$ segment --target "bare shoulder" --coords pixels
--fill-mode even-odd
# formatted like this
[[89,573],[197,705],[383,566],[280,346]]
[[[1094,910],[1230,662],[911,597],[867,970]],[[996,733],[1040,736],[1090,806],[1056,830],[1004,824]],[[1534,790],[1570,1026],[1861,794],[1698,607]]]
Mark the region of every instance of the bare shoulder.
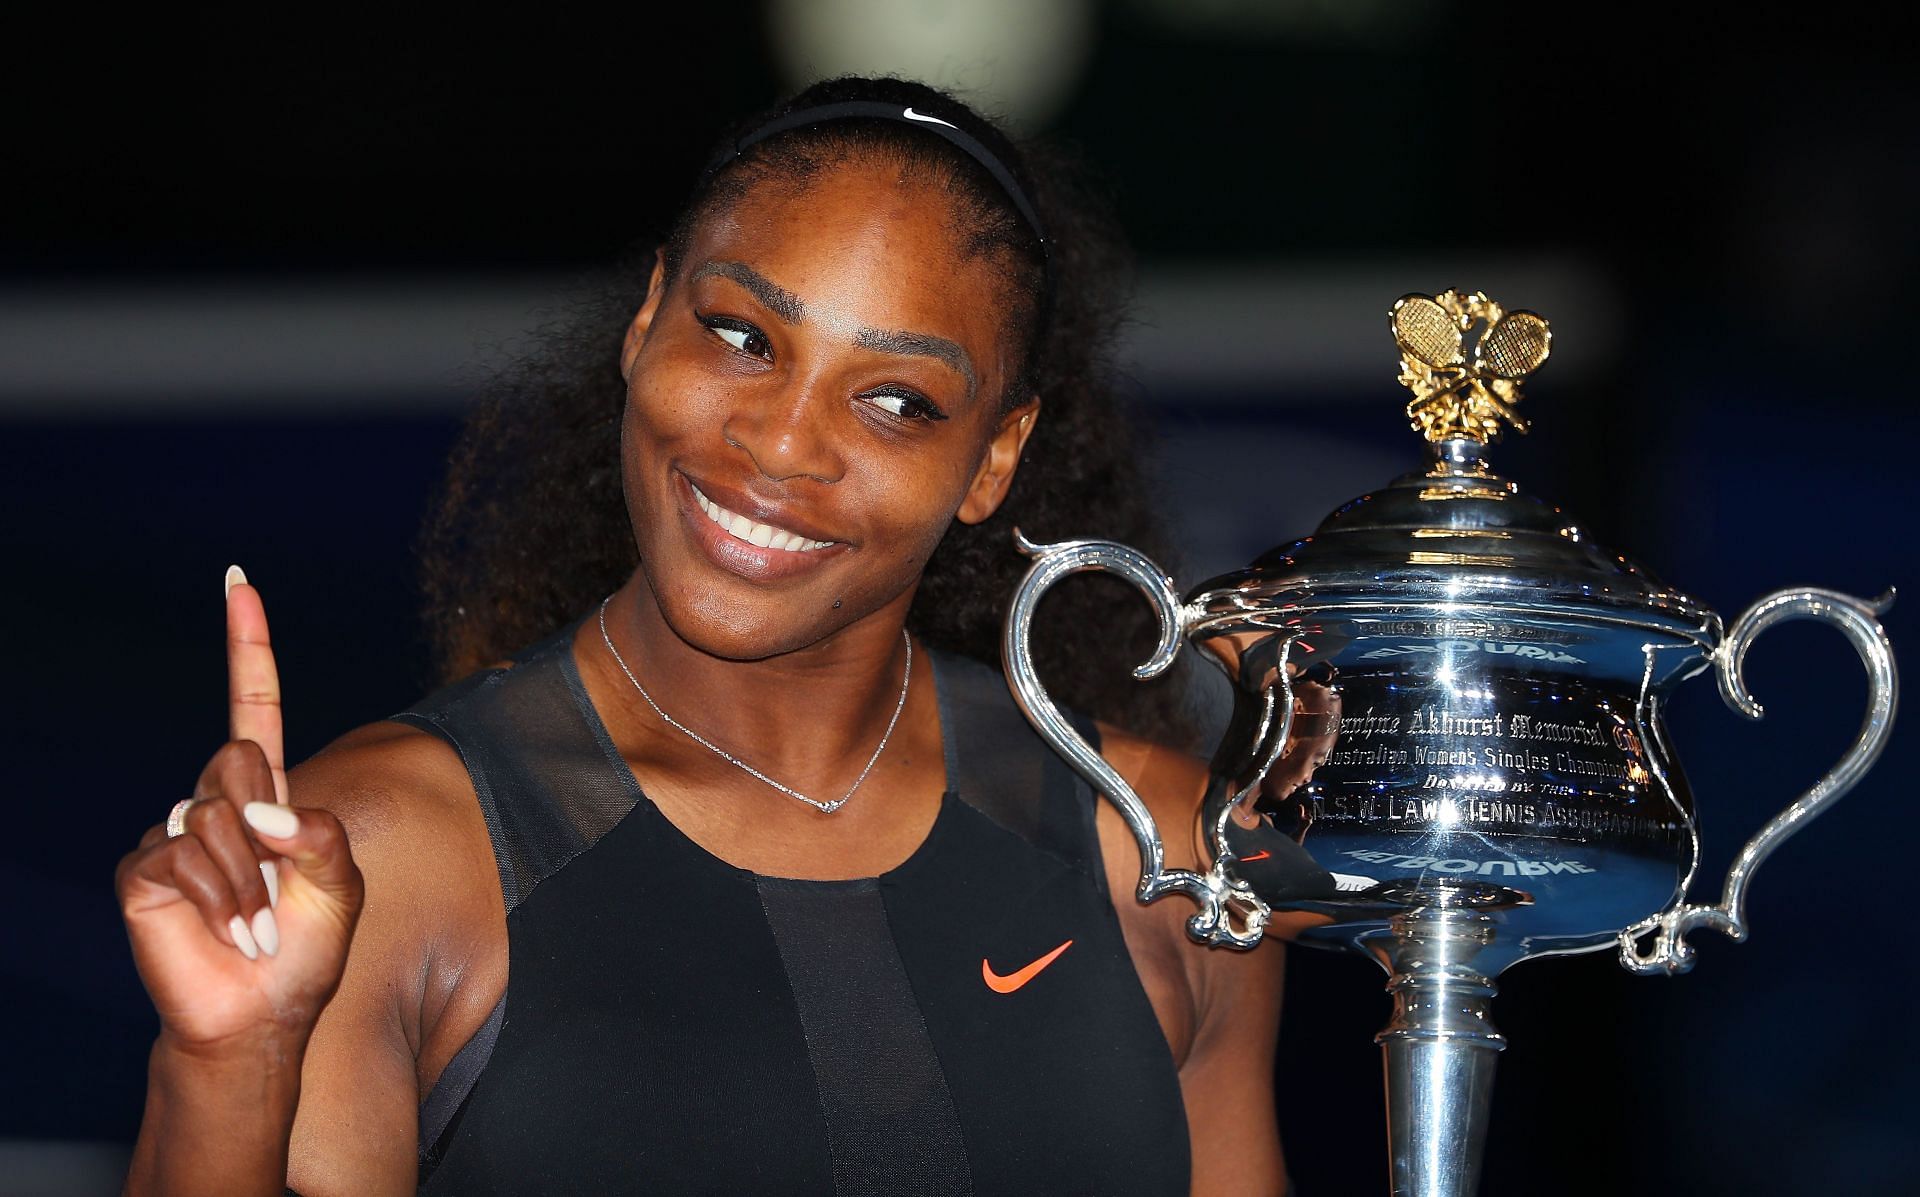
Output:
[[290,791],[295,805],[325,808],[343,821],[358,860],[361,850],[378,851],[396,839],[409,839],[452,831],[479,820],[470,780],[460,756],[444,739],[410,725],[381,720],[358,727],[341,736],[289,772]]
[[[293,803],[327,809],[342,821],[355,859],[368,883],[361,930],[397,940],[386,946],[413,954],[469,946],[504,917],[491,843],[469,776],[458,752],[442,738],[407,724],[384,720],[359,727],[338,738],[288,774]],[[418,971],[418,960],[402,964]]]
[[442,1029],[463,1043],[468,1024],[482,1021],[504,978],[504,912],[491,841],[466,768],[457,751],[442,738],[406,724],[380,720],[347,732],[288,774],[293,803],[327,809],[343,822],[354,859],[366,880],[366,898],[337,1006],[361,1007],[359,1020],[383,1023],[402,1038],[429,1079],[443,1062]]
[[[418,880],[432,880],[444,870],[430,857],[451,850],[462,861],[470,860],[473,848],[491,862],[491,846],[464,761],[447,740],[407,723],[379,719],[346,732],[288,772],[292,803],[326,809],[343,821],[355,858],[365,872],[371,859],[376,866],[392,855],[415,857],[404,871]],[[506,668],[513,663],[502,661],[488,668]],[[490,886],[496,883],[490,872],[484,879]]]

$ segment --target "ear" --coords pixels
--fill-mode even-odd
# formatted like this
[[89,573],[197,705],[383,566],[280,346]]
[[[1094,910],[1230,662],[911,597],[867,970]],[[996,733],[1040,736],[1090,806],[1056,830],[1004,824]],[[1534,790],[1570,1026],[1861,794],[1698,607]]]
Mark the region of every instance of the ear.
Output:
[[630,324],[623,341],[620,359],[621,377],[630,381],[635,362],[661,302],[665,287],[664,250],[657,250],[645,300]]
[[981,523],[992,515],[1004,501],[1018,466],[1025,445],[1037,422],[1040,403],[1036,397],[1006,414],[991,438],[967,493],[956,513],[956,518],[969,525]]

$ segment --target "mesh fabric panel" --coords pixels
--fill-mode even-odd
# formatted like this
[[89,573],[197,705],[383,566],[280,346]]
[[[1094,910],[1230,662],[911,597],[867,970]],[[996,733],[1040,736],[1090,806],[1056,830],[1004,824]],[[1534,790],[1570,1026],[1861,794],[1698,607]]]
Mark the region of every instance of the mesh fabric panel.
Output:
[[973,1192],[968,1162],[953,1101],[899,956],[877,886],[872,880],[831,883],[761,878],[757,887],[799,1010],[829,1134],[836,1197],[884,1197],[889,1194],[960,1195]]
[[[940,653],[932,654],[943,732],[949,789],[995,823],[1092,878],[1103,895],[1106,887],[1094,825],[1090,787],[1055,753],[1047,747],[1011,700],[1006,679],[997,669],[969,658]],[[1070,722],[1097,750],[1100,740],[1091,720],[1069,712]]]

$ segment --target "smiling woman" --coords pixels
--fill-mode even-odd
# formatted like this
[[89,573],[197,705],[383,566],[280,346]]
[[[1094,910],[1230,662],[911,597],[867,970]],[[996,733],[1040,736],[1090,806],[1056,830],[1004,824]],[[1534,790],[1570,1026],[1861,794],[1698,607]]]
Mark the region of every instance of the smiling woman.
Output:
[[[950,96],[894,80],[839,80],[813,88],[727,137],[671,233],[624,283],[496,391],[462,437],[424,549],[447,685],[391,719],[355,730],[290,772],[279,756],[278,690],[259,593],[239,575],[228,590],[234,738],[212,760],[175,828],[156,828],[123,863],[119,886],[137,962],[163,1020],[129,1192],[425,1192],[1138,1193],[1282,1191],[1271,1084],[1281,952],[1205,953],[1183,945],[1181,912],[1131,901],[1140,861],[1127,829],[1028,729],[991,664],[1002,607],[1021,568],[1009,531],[1150,534],[1149,503],[1101,361],[1120,307],[1103,223],[1060,175]],[[1178,733],[1170,699],[1087,689],[1085,730],[1170,827],[1190,825],[1204,770],[1141,732]],[[1065,681],[1079,656],[1137,621],[1121,595],[1091,587],[1052,613],[1051,663]]]

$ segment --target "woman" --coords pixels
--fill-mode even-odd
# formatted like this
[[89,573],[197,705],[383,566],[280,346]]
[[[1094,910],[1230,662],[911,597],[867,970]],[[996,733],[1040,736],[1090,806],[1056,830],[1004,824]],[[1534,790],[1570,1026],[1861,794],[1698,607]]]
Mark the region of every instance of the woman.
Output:
[[[1264,1193],[1284,1190],[1271,1095],[1282,954],[1205,952],[1184,942],[1182,908],[1132,900],[1141,862],[1129,833],[1025,728],[996,673],[947,649],[989,656],[1016,562],[1007,548],[1011,519],[1054,515],[1072,531],[1118,531],[1143,504],[1093,358],[1111,325],[1090,218],[986,121],[942,93],[893,80],[822,83],[728,138],[651,267],[618,343],[598,346],[623,391],[595,409],[564,368],[538,372],[468,429],[428,553],[455,683],[398,717],[354,730],[290,773],[282,765],[278,687],[259,593],[229,573],[230,742],[215,753],[184,808],[123,861],[117,882],[137,961],[162,1018],[129,1193],[334,1193],[549,1191]],[[1100,749],[1156,810],[1174,860],[1196,858],[1186,837],[1205,771],[1186,756],[1102,723]],[[1112,640],[1113,618],[1083,603],[1054,636],[1067,647]],[[1097,691],[1080,705],[1126,713]]]

